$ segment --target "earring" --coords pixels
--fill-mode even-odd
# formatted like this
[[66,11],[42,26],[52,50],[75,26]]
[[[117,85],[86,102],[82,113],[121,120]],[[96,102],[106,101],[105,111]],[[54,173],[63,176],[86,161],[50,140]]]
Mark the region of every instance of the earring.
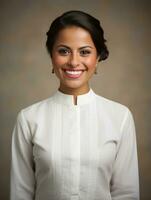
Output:
[[96,66],[94,73],[97,74],[98,74],[97,69],[97,68]]
[[52,73],[54,73],[54,68],[52,68]]
[[95,68],[94,74],[98,74],[98,70],[97,72],[98,66],[98,62],[100,61],[97,60]]

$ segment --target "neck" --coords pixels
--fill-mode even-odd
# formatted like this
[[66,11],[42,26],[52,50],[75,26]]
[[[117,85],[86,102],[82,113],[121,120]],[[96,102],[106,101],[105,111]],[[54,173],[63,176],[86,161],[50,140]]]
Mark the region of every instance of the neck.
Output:
[[80,88],[70,88],[62,86],[59,87],[59,91],[64,92],[62,93],[67,94],[75,96],[81,95],[86,93],[89,92],[90,88],[88,84],[86,87]]
[[65,94],[73,95],[74,106],[75,105],[77,105],[77,96],[80,95],[85,94],[85,93],[89,92],[90,88],[88,84],[86,87],[85,87],[78,89],[80,88],[68,88],[64,86],[61,86],[60,84],[59,91],[60,91],[64,93]]

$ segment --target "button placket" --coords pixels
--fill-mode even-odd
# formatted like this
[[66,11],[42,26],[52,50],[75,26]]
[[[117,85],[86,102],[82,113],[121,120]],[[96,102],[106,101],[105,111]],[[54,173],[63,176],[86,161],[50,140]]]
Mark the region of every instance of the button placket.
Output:
[[80,107],[76,107],[75,111],[74,109],[76,115],[75,116],[75,128],[72,133],[71,136],[71,158],[72,158],[71,162],[71,166],[72,182],[73,183],[71,189],[71,199],[74,200],[78,200],[79,198],[79,190],[80,172]]

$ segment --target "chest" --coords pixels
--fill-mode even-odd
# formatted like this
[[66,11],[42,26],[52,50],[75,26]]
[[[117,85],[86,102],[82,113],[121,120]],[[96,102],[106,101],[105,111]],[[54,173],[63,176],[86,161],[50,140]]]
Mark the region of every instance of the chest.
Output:
[[113,134],[112,138],[112,131],[115,132],[113,128],[112,130],[112,125],[107,123],[106,120],[102,119],[98,116],[96,111],[92,108],[86,109],[80,109],[76,108],[76,109],[61,110],[53,114],[50,118],[48,116],[46,119],[37,129],[33,143],[34,143],[33,150],[33,154],[37,168],[40,166],[45,169],[52,169],[57,168],[61,170],[63,168],[67,169],[72,168],[72,166],[76,169],[80,168],[85,170],[98,171],[96,172],[104,171],[111,172],[114,161],[116,156],[117,146],[117,141]]

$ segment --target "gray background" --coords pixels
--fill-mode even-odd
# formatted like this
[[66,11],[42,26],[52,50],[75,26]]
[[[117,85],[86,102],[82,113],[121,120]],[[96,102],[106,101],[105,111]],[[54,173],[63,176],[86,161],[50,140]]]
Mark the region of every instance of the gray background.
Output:
[[91,85],[95,92],[108,98],[126,105],[130,108],[134,116],[137,134],[140,177],[141,200],[151,200],[151,139],[150,135],[151,129],[151,112],[150,108],[151,100],[151,24],[151,1],[143,0],[119,0],[115,1],[101,0],[84,1],[78,0],[57,0],[53,1],[49,0],[23,0],[9,1],[0,1],[0,174],[0,199],[5,200],[9,199],[9,186],[10,164],[11,140],[12,132],[18,111],[25,107],[50,96],[53,91],[57,89],[58,85],[58,81],[51,72],[51,63],[45,48],[46,32],[52,20],[63,12],[72,9],[79,9],[88,12],[98,18],[102,23],[110,52],[110,55],[108,60],[99,64],[98,75],[94,75]]

